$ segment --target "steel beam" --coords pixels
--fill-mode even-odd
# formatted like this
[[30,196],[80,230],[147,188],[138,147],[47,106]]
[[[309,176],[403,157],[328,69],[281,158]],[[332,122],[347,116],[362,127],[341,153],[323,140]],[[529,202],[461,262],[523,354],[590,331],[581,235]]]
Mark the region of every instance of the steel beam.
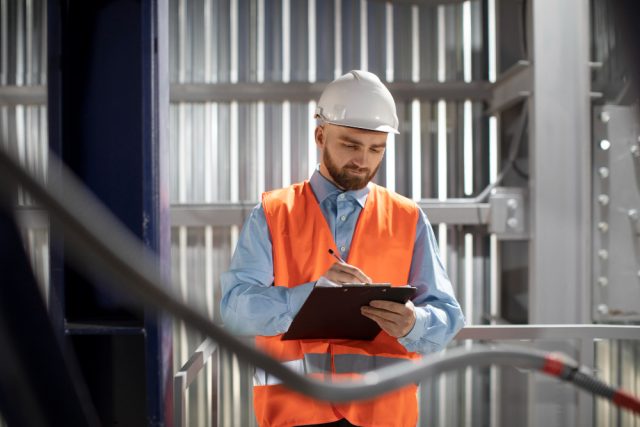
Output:
[[[311,83],[307,82],[272,82],[262,83],[247,82],[243,83],[227,83],[171,84],[171,102],[226,102],[237,101],[241,102],[264,101],[282,101],[286,100],[303,102],[318,99],[328,82]],[[396,100],[396,101],[418,99],[427,100],[435,100],[439,99],[485,101],[491,99],[492,85],[488,82],[474,82],[470,83],[458,82],[416,82],[394,82],[386,84]]]
[[[175,83],[171,85],[170,100],[175,103],[220,102],[226,102],[237,101],[241,102],[270,101],[276,102],[285,100],[302,102],[318,99],[322,91],[328,82],[314,83],[302,82],[291,82],[287,83],[277,82],[258,83],[248,82],[235,84],[227,83]],[[470,83],[458,82],[420,82],[416,83],[408,82],[390,82],[388,86],[395,99],[400,101],[416,99],[427,100],[437,100],[441,99],[456,100],[491,101],[492,109],[501,103],[500,99],[508,96],[509,84],[514,78],[505,77],[506,81],[501,84],[506,87],[494,86],[488,82],[474,82]],[[1,86],[0,91],[0,106],[23,105],[46,105],[47,100],[46,86]],[[520,74],[516,73],[516,81]]]
[[[531,235],[529,250],[529,323],[590,323],[590,284],[591,160],[589,147],[591,122],[590,107],[590,0],[537,0],[530,3],[531,28],[532,32],[533,96],[529,97],[529,128]],[[573,390],[543,378],[533,377],[529,379],[529,425],[593,425],[592,407]],[[573,351],[567,342],[566,351]],[[546,349],[543,343],[537,348]]]
[[[223,203],[219,202],[205,205],[173,205],[171,212],[171,226],[219,226],[242,225],[246,217],[258,202]],[[454,225],[486,225],[489,220],[490,203],[450,203],[431,200],[424,200],[417,203],[425,211],[432,224],[445,223]]]
[[29,105],[46,105],[47,101],[47,86],[0,86],[0,106]]
[[493,88],[492,98],[489,104],[489,113],[494,114],[505,110],[511,107],[530,96],[532,92],[533,80],[533,75],[532,68],[529,61],[524,60],[520,60],[499,77]]
[[558,324],[554,325],[542,324],[534,325],[498,325],[476,326],[466,326],[456,335],[455,340],[465,340],[469,339],[498,341],[507,340],[569,340],[576,339],[592,341],[596,339],[611,340],[637,340],[640,335],[640,326],[630,325],[606,325]]

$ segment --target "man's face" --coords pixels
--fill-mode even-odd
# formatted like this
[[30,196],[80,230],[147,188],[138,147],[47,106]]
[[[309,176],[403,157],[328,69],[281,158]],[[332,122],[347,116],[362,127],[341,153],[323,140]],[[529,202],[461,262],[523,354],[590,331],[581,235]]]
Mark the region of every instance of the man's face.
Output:
[[344,190],[357,190],[363,188],[372,180],[379,168],[385,151],[387,137],[387,133],[339,126],[328,124],[316,128],[315,136],[317,146],[321,149],[322,161],[320,169],[324,176],[330,179]]

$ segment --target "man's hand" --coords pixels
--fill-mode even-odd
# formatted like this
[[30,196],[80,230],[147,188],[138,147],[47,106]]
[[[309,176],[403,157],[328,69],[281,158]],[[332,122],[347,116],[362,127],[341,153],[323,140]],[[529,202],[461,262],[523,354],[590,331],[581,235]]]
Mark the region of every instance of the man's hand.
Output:
[[371,279],[359,269],[355,266],[344,263],[334,263],[324,275],[328,279],[334,282],[342,284],[343,283],[372,283]]
[[398,338],[406,336],[412,329],[416,321],[415,308],[412,302],[408,301],[404,304],[394,302],[379,300],[374,300],[367,306],[361,307],[361,313],[365,316],[376,322],[380,328],[392,336]]

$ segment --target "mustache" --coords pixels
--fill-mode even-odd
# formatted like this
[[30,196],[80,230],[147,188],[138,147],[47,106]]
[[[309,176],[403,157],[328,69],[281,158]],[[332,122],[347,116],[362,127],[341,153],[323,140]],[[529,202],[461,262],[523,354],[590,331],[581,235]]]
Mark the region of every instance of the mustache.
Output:
[[344,166],[344,169],[351,170],[359,172],[367,172],[367,173],[371,170],[368,168],[361,168],[357,166],[353,165]]

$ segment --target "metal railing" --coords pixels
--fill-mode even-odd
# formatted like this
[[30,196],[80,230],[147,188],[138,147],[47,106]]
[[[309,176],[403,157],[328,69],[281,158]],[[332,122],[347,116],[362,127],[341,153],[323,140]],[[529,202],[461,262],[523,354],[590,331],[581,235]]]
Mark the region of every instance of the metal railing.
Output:
[[[503,325],[469,326],[462,329],[453,340],[460,341],[470,340],[487,342],[506,341],[537,341],[578,340],[579,356],[578,361],[584,366],[594,366],[594,340],[640,340],[640,326],[622,325],[553,325]],[[187,427],[187,414],[186,397],[189,386],[206,365],[209,358],[215,358],[216,343],[207,337],[178,372],[174,375],[174,427]],[[593,397],[588,394],[580,394],[578,405],[578,425],[585,426],[594,425],[593,412]],[[211,401],[216,402],[216,397],[221,395],[215,380],[218,376],[214,367],[214,389]],[[219,416],[220,412],[213,406],[212,413]],[[223,425],[219,417],[215,425]],[[252,402],[246,402],[249,406]]]
[[[554,373],[564,380],[571,381],[577,386],[610,398],[617,391],[583,374],[576,363],[566,357],[550,359],[547,353],[531,349],[482,347],[469,349],[461,348],[414,363],[384,368],[364,374],[361,380],[330,384],[297,374],[274,359],[251,347],[209,320],[206,314],[196,311],[169,289],[175,289],[159,271],[157,257],[148,249],[107,210],[60,162],[54,154],[49,153],[49,169],[57,173],[49,174],[48,183],[28,172],[14,156],[1,149],[0,154],[0,191],[10,198],[20,184],[46,207],[65,233],[65,244],[76,267],[109,291],[115,290],[123,294],[132,295],[159,311],[163,310],[182,320],[191,327],[216,341],[221,347],[236,354],[239,359],[262,369],[283,381],[290,389],[320,400],[340,402],[371,398],[452,369],[471,366],[507,365],[544,372],[550,360],[557,368]],[[104,280],[106,276],[112,280]]]

